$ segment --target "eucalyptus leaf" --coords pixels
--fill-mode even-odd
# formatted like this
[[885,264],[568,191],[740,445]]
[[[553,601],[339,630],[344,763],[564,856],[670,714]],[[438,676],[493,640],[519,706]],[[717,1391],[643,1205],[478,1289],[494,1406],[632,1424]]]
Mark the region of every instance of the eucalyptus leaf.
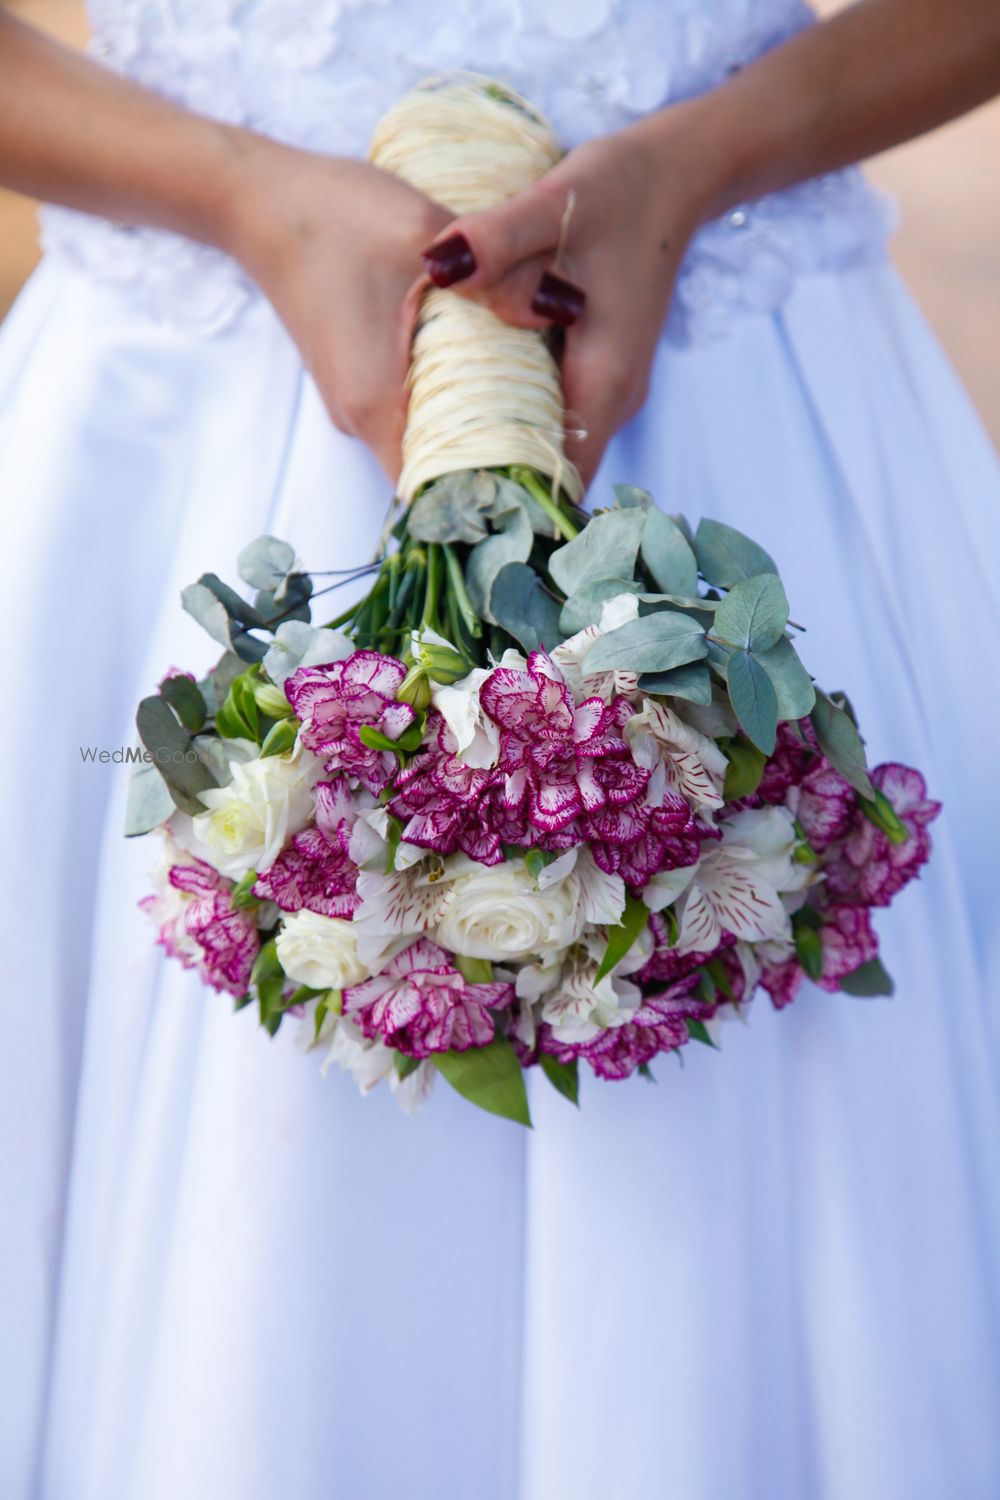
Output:
[[511,562],[502,567],[494,579],[490,595],[491,618],[528,652],[541,648],[550,651],[563,640],[563,634],[560,628],[560,604],[545,588],[539,575],[527,563]]
[[573,1104],[579,1107],[579,1087],[578,1064],[576,1057],[569,1062],[561,1062],[550,1054],[544,1052],[539,1054],[539,1063],[543,1073],[556,1090]]
[[880,958],[876,957],[864,963],[851,973],[839,980],[839,988],[846,993],[859,997],[870,998],[881,996],[891,996],[895,989],[894,981],[885,968]]
[[589,674],[620,669],[642,673],[661,673],[705,657],[707,649],[704,628],[688,615],[674,611],[662,611],[629,622],[599,638],[587,654],[587,670]]
[[207,632],[210,636],[226,648],[230,648],[232,644],[232,623],[229,614],[213,592],[202,583],[195,583],[182,590],[181,598],[182,606]]
[[476,545],[469,554],[466,566],[466,583],[472,606],[478,616],[493,624],[499,623],[492,615],[490,601],[493,585],[500,571],[510,563],[527,563],[534,544],[534,535],[528,513],[522,505],[515,504],[494,517],[493,523],[497,530]]
[[756,652],[769,650],[781,638],[788,622],[789,608],[784,589],[776,573],[763,573],[736,584],[718,606],[715,616],[715,632],[730,645]]
[[677,697],[692,702],[708,705],[712,700],[712,688],[709,670],[705,662],[693,662],[664,673],[651,673],[640,676],[638,685],[641,691],[656,695]]
[[704,518],[699,523],[694,541],[695,550],[700,571],[709,584],[729,588],[760,573],[778,573],[777,568],[773,560],[763,548],[739,531],[723,523]]
[[292,674],[302,666],[324,665],[348,657],[355,649],[350,639],[339,631],[317,627],[301,621],[290,620],[279,624],[274,639],[263,659],[263,668],[272,682],[281,687]]
[[261,535],[245,546],[237,556],[237,570],[241,579],[257,590],[267,591],[277,589],[286,575],[293,570],[295,562],[295,551],[288,543],[268,535]]
[[609,511],[594,517],[575,538],[553,552],[549,560],[549,575],[568,598],[588,584],[607,579],[629,578],[633,576],[642,535],[647,519],[647,512],[640,508]]
[[641,558],[657,587],[668,594],[693,598],[697,595],[698,569],[695,554],[682,532],[667,515],[653,508],[647,515],[641,542]]
[[411,506],[407,518],[407,532],[414,539],[427,542],[456,542],[474,544],[485,538],[488,532],[487,516],[496,498],[497,488],[494,476],[471,470],[465,470],[443,475],[418,496]]
[[170,790],[173,799],[181,809],[193,815],[205,811],[197,794],[217,785],[215,778],[200,758],[191,736],[180,724],[165,701],[157,695],[144,698],[139,705],[136,716],[137,730],[144,746],[154,756],[154,763]]
[[639,595],[641,587],[634,579],[606,578],[583,586],[570,597],[563,606],[559,619],[559,627],[564,639],[589,626],[599,623],[604,603],[623,594]]
[[130,776],[127,789],[124,833],[126,837],[141,836],[161,826],[177,809],[169,788],[155,764],[147,762],[135,766]]
[[815,705],[816,691],[813,682],[801,661],[791,641],[783,635],[772,647],[765,651],[755,651],[754,655],[771,679],[777,698],[779,719],[795,721],[808,715]]
[[747,737],[766,755],[770,755],[775,747],[778,711],[776,692],[767,673],[750,651],[735,651],[729,658],[727,669],[727,685],[732,706]]
[[487,1046],[432,1054],[432,1059],[438,1070],[458,1093],[483,1109],[529,1127],[531,1123],[522,1068],[512,1045],[506,1037],[498,1033]]
[[205,700],[196,684],[187,676],[182,673],[165,678],[161,683],[159,690],[160,694],[174,710],[185,728],[195,733],[201,730],[207,717]]
[[613,490],[618,507],[622,509],[636,508],[649,511],[653,505],[653,498],[649,492],[639,487],[625,483],[618,483],[613,486]]
[[810,716],[821,749],[831,763],[862,797],[874,801],[875,791],[868,774],[867,762],[863,743],[851,717],[824,692],[817,691],[815,704]]
[[254,609],[263,626],[272,629],[284,621],[294,621],[308,622],[311,617],[310,601],[313,589],[312,579],[305,573],[292,573],[285,578],[277,589],[259,591],[255,596]]
[[224,582],[215,573],[202,574],[196,585],[207,589],[222,605],[231,619],[246,627],[257,627],[262,623],[254,607],[237,592]]

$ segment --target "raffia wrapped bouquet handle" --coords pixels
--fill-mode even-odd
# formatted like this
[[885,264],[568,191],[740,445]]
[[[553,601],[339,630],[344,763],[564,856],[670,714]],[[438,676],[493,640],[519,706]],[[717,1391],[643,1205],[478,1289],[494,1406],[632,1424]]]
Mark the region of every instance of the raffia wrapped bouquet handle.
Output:
[[[431,289],[423,299],[416,324],[408,382],[410,400],[398,494],[408,504],[426,483],[451,472],[522,465],[548,476],[575,501],[583,490],[578,474],[564,455],[562,397],[557,367],[541,333],[511,327],[486,308],[446,290]],[[490,80],[466,75],[426,81],[397,102],[376,128],[369,157],[374,164],[397,175],[457,215],[482,211],[521,191],[555,165],[562,153],[549,123],[526,99]]]

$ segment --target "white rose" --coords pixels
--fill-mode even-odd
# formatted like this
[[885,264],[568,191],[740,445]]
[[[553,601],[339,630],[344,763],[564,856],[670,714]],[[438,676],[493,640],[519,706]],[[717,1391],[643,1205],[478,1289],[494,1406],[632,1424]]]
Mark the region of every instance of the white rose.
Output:
[[304,909],[286,916],[276,939],[277,955],[286,974],[294,983],[318,989],[343,989],[360,983],[368,974],[357,953],[355,934],[352,922],[346,919],[329,917]]
[[200,799],[208,810],[191,819],[194,850],[221,873],[237,881],[252,868],[262,873],[268,869],[288,840],[310,822],[313,812],[312,788],[322,772],[322,762],[299,746],[290,753],[231,764],[232,777],[227,785],[200,793]]
[[457,871],[450,884],[442,917],[437,927],[436,938],[446,949],[464,956],[499,961],[544,954],[567,947],[579,937],[585,922],[578,881],[573,874],[543,890],[520,860],[489,867],[461,859],[451,868]]

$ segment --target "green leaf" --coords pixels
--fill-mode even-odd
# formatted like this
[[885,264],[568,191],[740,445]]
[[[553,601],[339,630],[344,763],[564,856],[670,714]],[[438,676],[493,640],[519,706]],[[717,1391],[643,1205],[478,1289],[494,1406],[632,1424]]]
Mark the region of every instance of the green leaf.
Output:
[[747,737],[766,755],[770,755],[775,747],[777,722],[777,700],[775,690],[767,673],[748,650],[733,652],[728,661],[726,677],[731,704]]
[[708,1046],[715,1050],[721,1050],[718,1044],[712,1038],[704,1022],[696,1018],[686,1017],[685,1024],[690,1039]]
[[372,726],[366,725],[360,727],[359,736],[363,744],[370,748],[392,751],[398,754],[411,753],[419,749],[422,742],[422,731],[419,725],[412,723],[406,731],[394,740]]
[[673,520],[656,508],[648,512],[641,542],[641,559],[658,588],[669,594],[692,597],[697,595],[698,569],[695,555],[687,539]]
[[292,621],[308,623],[311,617],[310,601],[313,590],[312,580],[309,575],[294,571],[283,579],[277,588],[257,591],[254,601],[254,609],[263,627],[271,629]]
[[181,674],[164,679],[159,688],[160,694],[174,710],[184,727],[196,734],[203,728],[207,717],[205,701],[196,684],[187,676]]
[[493,617],[490,603],[493,586],[501,570],[511,563],[527,564],[534,542],[534,535],[527,509],[521,504],[513,504],[493,517],[494,533],[478,543],[469,554],[466,565],[465,578],[470,601],[477,615],[493,624],[500,623]]
[[738,530],[716,521],[703,518],[697,529],[694,545],[700,571],[707,582],[718,587],[731,588],[746,579],[762,573],[778,573],[777,566],[766,551]]
[[177,809],[169,787],[155,765],[146,761],[135,766],[128,781],[124,832],[126,837],[140,836],[161,826]]
[[403,826],[399,819],[390,814],[387,818],[387,825],[385,875],[390,874],[395,868],[396,853],[402,838]]
[[490,960],[462,955],[455,955],[455,964],[460,973],[471,983],[477,984],[486,983],[492,983],[494,978],[493,964]]
[[823,975],[823,946],[820,932],[810,925],[795,923],[794,931],[796,955],[802,968],[811,980],[816,981]]
[[621,669],[642,673],[661,673],[703,658],[707,651],[704,627],[688,615],[677,611],[663,610],[626,623],[598,639],[587,654],[587,672],[592,673]]
[[558,857],[556,852],[534,847],[525,851],[523,861],[529,872],[536,880],[544,868]]
[[260,752],[261,758],[288,753],[294,747],[299,727],[299,720],[295,718],[284,718],[273,724],[263,739]]
[[866,962],[850,974],[839,980],[839,988],[849,994],[864,998],[893,995],[895,988],[894,982],[882,963],[877,957]]
[[723,790],[723,794],[727,802],[737,800],[750,795],[757,790],[763,775],[767,757],[758,748],[741,736],[720,742],[728,761]]
[[250,869],[234,887],[230,894],[230,901],[232,906],[237,909],[250,909],[259,905],[259,900],[253,894],[254,887],[259,877],[256,870]]
[[410,508],[407,518],[407,534],[414,539],[427,542],[475,544],[485,538],[488,530],[487,517],[496,497],[496,483],[494,477],[481,471],[465,470],[443,475],[419,495]]
[[707,666],[702,662],[693,662],[664,673],[649,673],[640,676],[638,685],[641,691],[656,695],[671,696],[706,705],[712,702],[712,691],[710,674]]
[[511,562],[502,567],[494,578],[490,595],[490,609],[492,620],[510,635],[529,653],[540,648],[550,651],[563,640],[560,628],[560,604],[546,589],[534,569],[522,562]]
[[747,650],[765,651],[774,646],[785,630],[789,614],[788,603],[783,586],[775,573],[765,573],[743,581],[735,585],[719,605],[715,617],[715,631],[727,644]]
[[436,1067],[457,1092],[481,1108],[529,1127],[531,1123],[523,1072],[511,1042],[499,1032],[488,1046],[433,1054],[432,1059]]
[[779,720],[797,720],[809,714],[815,705],[816,691],[813,682],[798,656],[792,642],[783,636],[767,651],[755,651],[754,655],[769,676],[775,689],[778,705]]
[[634,575],[636,560],[648,513],[639,507],[621,510],[612,510],[593,517],[575,538],[553,552],[549,560],[549,573],[560,590],[569,597],[590,583],[613,578],[630,578]]
[[262,535],[242,548],[237,557],[237,570],[240,578],[254,588],[261,590],[275,590],[295,566],[295,550],[287,543],[268,535]]
[[[641,1063],[636,1071],[646,1082],[656,1084],[656,1079],[648,1063]],[[683,1060],[682,1056],[678,1050],[677,1056],[683,1066]]]
[[599,623],[604,603],[623,594],[640,595],[641,585],[631,579],[607,578],[585,585],[574,593],[563,606],[559,619],[559,626],[562,638],[567,638],[590,625]]
[[910,836],[909,831],[900,819],[888,797],[880,789],[875,789],[873,801],[862,797],[860,804],[860,809],[869,821],[886,834],[892,843],[898,845],[904,843]]
[[190,735],[178,722],[170,708],[158,694],[141,700],[137,711],[136,724],[141,742],[153,756],[155,765],[169,788],[174,801],[184,811],[194,815],[206,810],[198,798],[199,793],[216,786],[217,782],[209,769],[201,760]]
[[579,1088],[578,1065],[576,1058],[569,1062],[562,1062],[547,1053],[541,1053],[538,1058],[543,1073],[556,1090],[579,1108]]
[[283,1014],[284,971],[277,956],[275,940],[272,938],[260,948],[251,973],[251,984],[257,991],[260,1023],[273,1037],[280,1026]]
[[626,897],[624,911],[620,923],[608,930],[608,943],[595,977],[595,983],[599,982],[612,971],[631,948],[648,922],[650,911],[643,901],[628,893]]
[[651,494],[642,488],[625,483],[615,483],[613,487],[616,503],[620,509],[637,508],[648,511],[653,505],[653,500]]
[[874,800],[875,790],[868,775],[867,764],[863,743],[851,718],[830,696],[817,690],[816,702],[810,717],[820,746],[829,761],[864,799]]
[[405,1055],[397,1052],[394,1062],[396,1072],[398,1077],[401,1081],[412,1075],[419,1067],[421,1062],[420,1058]]

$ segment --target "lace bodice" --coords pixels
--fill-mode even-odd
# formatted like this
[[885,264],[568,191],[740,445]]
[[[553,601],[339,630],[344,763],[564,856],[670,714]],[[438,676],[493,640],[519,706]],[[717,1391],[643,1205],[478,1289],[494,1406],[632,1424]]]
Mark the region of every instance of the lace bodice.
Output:
[[[90,0],[94,54],[108,65],[198,110],[316,150],[362,155],[378,117],[423,75],[453,68],[472,68],[513,84],[542,108],[567,145],[620,127],[639,114],[704,90],[813,20],[802,0],[322,0]],[[678,339],[701,337],[724,328],[736,311],[779,306],[798,272],[840,266],[881,254],[888,225],[885,207],[854,171],[832,175],[734,211],[701,231],[692,244],[679,279],[669,330]],[[59,209],[45,211],[45,245],[99,276],[117,282],[157,317],[208,333],[230,322],[255,292],[237,265],[221,254],[162,232],[117,226]]]

